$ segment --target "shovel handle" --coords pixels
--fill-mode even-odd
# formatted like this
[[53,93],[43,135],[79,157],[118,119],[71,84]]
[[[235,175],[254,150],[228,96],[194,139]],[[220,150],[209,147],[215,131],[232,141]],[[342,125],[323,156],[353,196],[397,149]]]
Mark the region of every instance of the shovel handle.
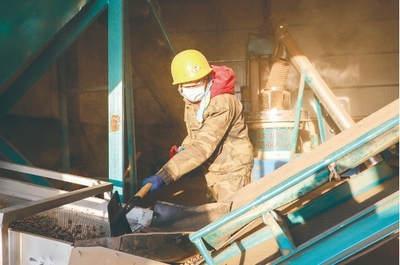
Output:
[[139,197],[142,198],[150,191],[153,184],[152,183],[148,183],[144,185],[135,195],[135,197]]
[[122,210],[119,214],[126,214],[134,207],[138,200],[142,199],[150,190],[152,186],[152,183],[148,183],[144,185],[125,205]]

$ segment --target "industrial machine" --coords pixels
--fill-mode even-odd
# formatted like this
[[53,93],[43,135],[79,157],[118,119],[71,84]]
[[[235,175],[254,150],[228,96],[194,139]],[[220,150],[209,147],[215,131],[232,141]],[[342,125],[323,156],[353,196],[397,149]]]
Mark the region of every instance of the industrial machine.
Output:
[[[169,239],[177,245],[189,237],[191,243],[187,256],[200,253],[205,264],[288,264],[334,264],[349,260],[368,251],[374,247],[398,236],[399,215],[398,192],[398,170],[399,104],[397,100],[359,122],[354,122],[311,63],[296,44],[284,23],[275,23],[272,35],[249,43],[249,86],[243,88],[242,99],[255,151],[255,166],[253,170],[253,182],[238,192],[234,197],[230,212],[199,229],[178,237],[174,234]],[[110,21],[109,30],[117,36],[109,36],[110,61],[109,96],[110,123],[109,142],[116,149],[110,151],[110,177],[108,182],[36,168],[17,156],[18,163],[0,161],[0,176],[1,264],[97,264],[99,260],[115,264],[166,264],[140,255],[125,237],[110,238],[107,207],[112,189],[121,191],[124,183],[123,174],[123,112],[118,106],[124,105],[122,99],[122,50],[123,34],[122,1],[75,1],[66,1],[64,6],[54,3],[37,15],[55,14],[58,23],[45,23],[46,29],[28,47],[37,51],[44,46],[41,56],[32,59],[27,47],[21,46],[17,56],[10,55],[0,67],[1,81],[5,80],[29,60],[34,60],[0,97],[0,114],[5,114],[11,107],[101,11],[108,7]],[[306,84],[315,93],[318,130],[314,129],[307,110],[302,109],[303,94]],[[292,105],[292,93],[284,87],[289,64],[293,64],[301,75],[296,100]],[[129,212],[127,217],[133,232],[147,226],[153,214],[142,210]],[[325,139],[321,110],[322,106],[342,132],[330,140]],[[1,151],[17,155],[6,142],[0,139]],[[79,189],[68,191],[58,188],[66,183],[80,185]],[[12,47],[20,36],[10,34],[6,47]],[[23,174],[23,181],[7,177],[10,171],[14,174]],[[150,245],[165,239],[168,233],[161,237],[153,237]],[[354,174],[343,177],[348,170],[354,170]],[[39,19],[34,18],[29,24],[34,25]],[[132,143],[131,131],[127,140]],[[142,253],[151,249],[145,246]],[[151,235],[142,234],[141,239]],[[163,242],[164,246],[173,245]]]
[[[249,127],[249,135],[254,147],[254,157],[253,180],[255,181],[275,170],[292,159],[297,155],[309,150],[306,145],[310,146],[310,139],[318,137],[314,130],[308,111],[301,109],[302,94],[299,93],[298,104],[292,108],[292,103],[291,94],[286,88],[286,81],[289,69],[290,63],[285,47],[281,45],[274,48],[274,40],[269,38],[250,40],[249,43],[248,61],[249,81],[250,87],[242,90],[242,102],[250,107],[245,109],[247,123]],[[300,137],[299,131],[303,132]]]
[[[4,161],[0,161],[0,168],[2,173],[0,193],[1,239],[0,243],[2,248],[0,264],[83,264],[89,260],[94,261],[98,259],[107,260],[113,264],[127,264],[122,262],[141,263],[150,262],[147,259],[118,251],[98,247],[97,249],[81,248],[74,246],[74,242],[99,238],[110,237],[110,229],[107,210],[112,184],[108,182],[96,180],[75,175],[62,173]],[[32,174],[57,183],[61,186],[65,184],[73,184],[82,188],[70,192],[54,187],[47,187],[19,180],[13,179],[13,174]],[[133,209],[127,216],[128,221],[133,231],[139,231],[143,228],[148,226],[152,217],[152,211],[143,209],[137,210]],[[163,264],[150,260],[151,264]]]
[[[203,256],[205,264],[335,264],[349,261],[398,236],[399,221],[398,170],[399,104],[397,100],[356,124],[349,115],[307,58],[296,44],[285,24],[275,20],[273,34],[277,41],[257,40],[257,44],[267,44],[264,48],[272,57],[272,65],[266,86],[262,86],[258,70],[254,74],[256,81],[250,88],[251,111],[247,118],[257,153],[254,173],[258,174],[254,182],[240,190],[233,199],[232,211],[215,222],[208,225],[190,236],[191,241],[195,244]],[[302,118],[301,105],[305,83],[311,88],[315,95],[320,137],[312,130],[310,138],[318,137],[310,151],[295,156],[297,137],[296,131],[300,129],[300,122],[307,121],[307,116]],[[290,109],[290,96],[283,86],[289,60],[294,65],[301,75],[295,111]],[[342,132],[327,141],[324,136],[321,111],[322,105]],[[274,48],[267,49],[272,42]],[[354,174],[343,174],[350,170]],[[253,63],[250,57],[250,69]],[[281,139],[289,144],[281,143]]]

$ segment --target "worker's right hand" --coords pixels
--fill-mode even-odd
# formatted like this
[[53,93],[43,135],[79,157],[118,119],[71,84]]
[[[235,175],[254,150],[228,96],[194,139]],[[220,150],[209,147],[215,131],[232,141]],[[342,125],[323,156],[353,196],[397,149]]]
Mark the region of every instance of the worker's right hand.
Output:
[[156,175],[154,175],[144,179],[142,183],[142,187],[146,185],[148,183],[152,183],[152,186],[150,190],[150,193],[154,192],[158,190],[163,186],[165,185],[165,183],[161,177],[162,176]]
[[179,152],[185,150],[185,147],[181,146],[178,147],[175,145],[171,147],[169,155],[170,155],[170,159],[171,158]]

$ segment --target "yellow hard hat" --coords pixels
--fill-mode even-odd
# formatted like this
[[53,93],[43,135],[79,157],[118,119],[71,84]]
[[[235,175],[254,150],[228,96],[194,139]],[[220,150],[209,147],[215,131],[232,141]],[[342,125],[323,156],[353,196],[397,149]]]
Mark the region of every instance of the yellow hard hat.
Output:
[[173,79],[173,85],[195,81],[200,79],[204,77],[212,71],[212,69],[209,64],[207,60],[203,54],[196,50],[186,50],[177,54],[172,61],[171,66],[171,71]]

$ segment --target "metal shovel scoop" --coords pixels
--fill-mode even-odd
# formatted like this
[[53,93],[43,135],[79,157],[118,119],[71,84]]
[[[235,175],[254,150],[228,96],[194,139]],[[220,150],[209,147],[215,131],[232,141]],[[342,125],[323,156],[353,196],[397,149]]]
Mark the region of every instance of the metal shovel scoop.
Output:
[[132,210],[133,207],[137,205],[140,200],[149,192],[152,186],[152,183],[148,183],[140,189],[125,205],[126,206],[122,207],[119,197],[118,191],[115,191],[110,201],[107,206],[109,223],[110,223],[110,233],[112,237],[120,236],[132,232],[126,216],[127,213]]

